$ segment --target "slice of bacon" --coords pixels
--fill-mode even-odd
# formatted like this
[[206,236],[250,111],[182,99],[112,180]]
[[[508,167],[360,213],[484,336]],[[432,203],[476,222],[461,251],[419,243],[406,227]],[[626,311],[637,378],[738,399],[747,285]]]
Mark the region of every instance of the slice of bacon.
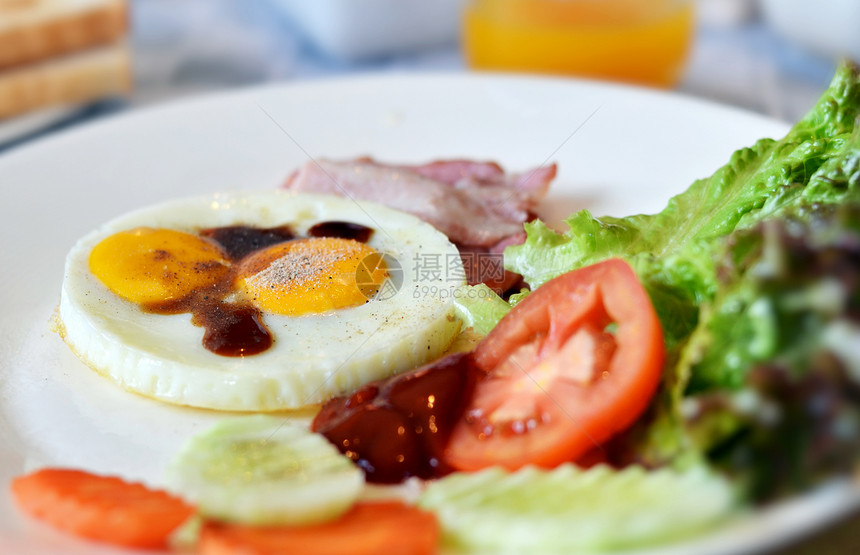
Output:
[[443,160],[417,165],[385,165],[368,158],[360,158],[352,161],[317,160],[309,162],[289,177],[283,187],[298,192],[335,194],[359,200],[374,201],[412,214],[431,224],[444,233],[458,246],[467,268],[468,280],[471,284],[485,282],[496,291],[503,292],[520,280],[514,273],[501,273],[492,260],[493,254],[499,259],[504,246],[520,243],[524,239],[523,223],[532,219],[538,202],[544,197],[556,172],[555,163],[518,174],[507,174],[497,163],[462,160]]
[[505,172],[496,162],[478,162],[466,160],[442,160],[419,165],[405,166],[400,167],[414,171],[424,176],[453,186],[462,180],[473,180],[478,183],[489,182],[504,178]]

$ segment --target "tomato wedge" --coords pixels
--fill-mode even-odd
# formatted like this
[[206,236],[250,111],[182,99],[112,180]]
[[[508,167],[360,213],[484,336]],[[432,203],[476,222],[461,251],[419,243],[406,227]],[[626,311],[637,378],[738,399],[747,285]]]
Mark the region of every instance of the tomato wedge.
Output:
[[460,470],[476,470],[496,464],[514,470],[528,464],[549,467],[577,459],[633,423],[647,407],[659,384],[665,354],[662,330],[648,295],[627,263],[619,259],[612,259],[556,277],[537,289],[511,310],[475,349],[476,365],[485,375],[476,384],[472,400],[454,429],[444,454],[447,463]]

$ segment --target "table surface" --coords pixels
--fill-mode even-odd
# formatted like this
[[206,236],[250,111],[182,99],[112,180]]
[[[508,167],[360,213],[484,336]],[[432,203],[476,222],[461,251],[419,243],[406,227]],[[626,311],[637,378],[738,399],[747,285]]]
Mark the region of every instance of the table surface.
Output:
[[[467,71],[457,43],[429,51],[353,63],[328,58],[315,49],[294,23],[267,1],[209,0],[132,0],[132,34],[130,42],[134,58],[135,93],[125,100],[101,102],[88,106],[53,124],[0,144],[0,155],[52,133],[143,106],[196,94],[266,83],[313,79],[329,76],[378,72]],[[699,18],[696,40],[678,92],[735,106],[792,123],[803,116],[827,86],[836,67],[834,60],[811,53],[783,38],[756,18],[730,24]],[[855,517],[785,552],[792,555],[860,552],[860,540],[855,532],[860,520]]]

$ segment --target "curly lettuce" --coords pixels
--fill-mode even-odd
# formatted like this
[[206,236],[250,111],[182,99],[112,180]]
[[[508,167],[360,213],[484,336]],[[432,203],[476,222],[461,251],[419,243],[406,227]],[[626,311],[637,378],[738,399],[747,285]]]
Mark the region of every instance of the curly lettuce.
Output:
[[555,232],[539,221],[526,224],[527,240],[521,245],[508,247],[505,252],[505,268],[521,274],[532,289],[563,273],[613,257],[622,257],[630,262],[651,293],[671,347],[683,341],[697,324],[700,306],[713,297],[716,287],[715,252],[721,239],[737,229],[748,228],[798,205],[831,204],[860,196],[860,130],[855,129],[860,109],[860,68],[845,62],[840,66],[831,85],[810,113],[781,140],[762,139],[753,146],[736,151],[728,163],[709,177],[695,182],[684,192],[672,198],[662,212],[652,215],[639,215],[622,218],[606,217],[596,218],[585,209],[565,220],[569,230],[563,233]]
[[736,232],[727,240],[719,269],[719,289],[705,316],[688,343],[690,380],[684,400],[685,429],[698,448],[713,462],[741,480],[754,499],[766,499],[808,487],[820,479],[837,473],[851,473],[860,457],[860,202],[800,208],[780,219],[769,219],[753,229]]

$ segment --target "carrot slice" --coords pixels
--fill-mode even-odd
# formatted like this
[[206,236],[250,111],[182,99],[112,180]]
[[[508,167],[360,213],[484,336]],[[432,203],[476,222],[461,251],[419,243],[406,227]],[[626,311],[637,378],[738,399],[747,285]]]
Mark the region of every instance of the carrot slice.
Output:
[[313,555],[340,555],[347,552],[353,555],[433,555],[436,551],[439,539],[439,528],[435,515],[399,502],[362,502],[355,505],[347,513],[336,520],[321,524],[297,527],[257,527],[207,522],[201,532],[199,551],[200,555],[271,555],[292,554]]
[[192,515],[195,510],[181,500],[162,491],[152,490],[141,484],[128,482],[116,477],[101,476],[78,470],[49,468],[14,479],[10,487],[18,505],[23,511],[60,529],[85,538],[129,547],[156,548],[165,546],[168,535]]

